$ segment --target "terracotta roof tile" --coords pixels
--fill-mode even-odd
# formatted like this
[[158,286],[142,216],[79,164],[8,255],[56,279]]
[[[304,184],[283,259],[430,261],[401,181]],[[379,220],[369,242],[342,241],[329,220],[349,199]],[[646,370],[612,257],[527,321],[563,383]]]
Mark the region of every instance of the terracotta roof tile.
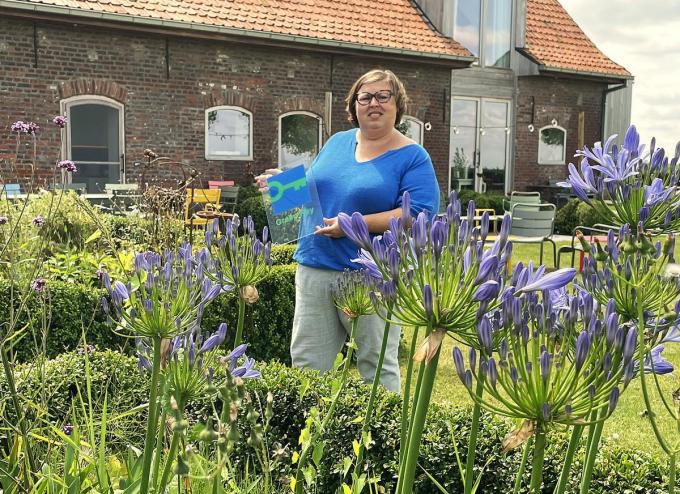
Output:
[[617,64],[601,52],[585,34],[557,0],[527,0],[526,45],[525,51],[548,69],[569,70],[580,72],[627,77],[631,75],[625,68]]
[[332,41],[362,44],[380,48],[405,50],[428,53],[437,56],[460,57],[471,57],[470,53],[459,43],[438,33],[430,27],[410,0],[381,0],[379,5],[370,0],[173,0],[20,0],[24,2],[66,7],[96,12],[131,15],[159,20],[176,21],[214,26],[295,36]]

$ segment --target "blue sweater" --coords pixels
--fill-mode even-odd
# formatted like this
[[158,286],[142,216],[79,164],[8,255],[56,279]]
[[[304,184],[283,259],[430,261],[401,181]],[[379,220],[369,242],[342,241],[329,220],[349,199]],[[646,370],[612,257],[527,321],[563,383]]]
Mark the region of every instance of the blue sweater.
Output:
[[[316,185],[324,217],[332,218],[343,212],[351,215],[355,210],[365,215],[387,211],[400,207],[404,191],[408,191],[411,198],[411,212],[415,217],[420,211],[437,212],[439,207],[439,189],[432,163],[427,151],[421,145],[413,144],[387,152],[367,162],[357,162],[355,156],[357,128],[334,134],[321,150],[310,168]],[[347,237],[335,239],[320,235],[312,235],[300,239],[294,257],[297,262],[308,267],[336,270],[355,269],[361,267],[349,260],[357,257],[358,247]]]

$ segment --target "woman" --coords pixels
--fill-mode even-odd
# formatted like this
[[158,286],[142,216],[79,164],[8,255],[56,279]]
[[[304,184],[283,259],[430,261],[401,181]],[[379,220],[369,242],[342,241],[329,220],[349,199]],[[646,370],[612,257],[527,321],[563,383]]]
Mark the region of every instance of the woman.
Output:
[[[331,289],[345,269],[356,269],[361,267],[350,261],[357,257],[357,247],[343,234],[336,217],[341,211],[351,215],[355,211],[362,213],[372,234],[382,234],[388,227],[390,217],[401,217],[401,196],[408,190],[411,198],[411,213],[416,216],[420,211],[437,212],[439,203],[439,190],[431,160],[425,149],[395,129],[406,109],[407,96],[400,80],[390,70],[372,70],[359,78],[352,87],[346,99],[348,116],[355,128],[334,134],[320,151],[311,167],[323,212],[325,226],[317,228],[315,235],[300,238],[294,257],[298,264],[296,275],[296,301],[291,346],[292,364],[326,371],[331,368],[350,331],[349,322],[345,315],[334,306]],[[358,369],[364,380],[370,383],[374,378],[383,335],[384,323],[378,315],[360,317],[356,335]],[[388,389],[396,392],[400,391],[400,376],[397,355],[401,328],[393,327],[390,331],[380,382]],[[261,189],[266,191],[266,180],[270,175],[257,176]],[[265,173],[277,173],[274,169]]]

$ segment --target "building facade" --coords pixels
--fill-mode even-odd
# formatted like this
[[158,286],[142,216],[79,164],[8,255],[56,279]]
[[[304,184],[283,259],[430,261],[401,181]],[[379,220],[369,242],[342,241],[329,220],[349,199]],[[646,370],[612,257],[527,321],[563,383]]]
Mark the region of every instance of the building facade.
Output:
[[[386,0],[377,14],[371,2],[275,1],[265,7],[253,1],[215,5],[196,0],[180,3],[111,2],[0,0],[0,128],[0,159],[14,156],[16,143],[8,128],[19,119],[36,121],[40,125],[37,167],[19,167],[25,177],[34,170],[39,180],[52,181],[57,158],[75,160],[79,169],[68,180],[86,184],[88,192],[99,192],[109,183],[182,179],[180,168],[198,170],[200,180],[233,180],[243,184],[265,168],[310,161],[331,133],[350,128],[343,101],[353,81],[364,72],[376,67],[392,69],[403,81],[411,100],[404,129],[430,152],[442,188],[500,192],[544,186],[564,177],[569,156],[577,146],[601,139],[607,94],[630,79],[629,72],[603,57],[554,0],[522,0],[424,1]],[[535,18],[555,16],[553,25],[566,24],[593,50],[591,70],[570,70],[551,65],[550,54],[566,46],[532,26]],[[145,169],[145,148],[178,161],[183,167]],[[62,131],[48,123],[55,114],[66,114],[69,123]]]

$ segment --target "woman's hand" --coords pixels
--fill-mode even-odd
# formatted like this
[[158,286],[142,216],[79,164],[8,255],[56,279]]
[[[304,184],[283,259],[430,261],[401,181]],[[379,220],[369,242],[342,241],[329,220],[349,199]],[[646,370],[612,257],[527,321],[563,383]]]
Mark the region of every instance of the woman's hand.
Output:
[[264,193],[268,192],[269,188],[268,186],[267,179],[271,178],[272,176],[280,174],[283,170],[276,168],[274,169],[266,169],[264,173],[255,177],[256,184],[258,187],[260,193]]
[[336,216],[333,218],[324,218],[324,224],[327,226],[321,227],[317,226],[315,233],[317,235],[323,235],[332,238],[337,238],[346,237],[343,231],[340,227]]

